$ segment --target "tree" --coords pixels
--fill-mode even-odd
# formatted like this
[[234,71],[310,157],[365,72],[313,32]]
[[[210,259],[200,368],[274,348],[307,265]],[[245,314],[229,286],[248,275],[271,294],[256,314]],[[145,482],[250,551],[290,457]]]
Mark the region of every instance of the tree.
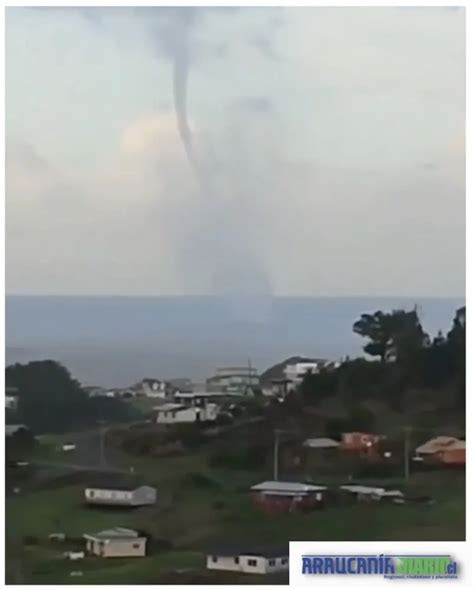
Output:
[[316,404],[321,400],[329,395],[335,393],[337,384],[337,375],[336,371],[323,368],[317,373],[312,373],[309,371],[305,374],[299,387],[299,391],[305,403],[310,404]]
[[392,333],[391,328],[390,315],[386,314],[381,311],[378,311],[373,314],[362,314],[360,319],[353,324],[353,331],[357,334],[370,340],[363,348],[366,353],[375,357],[379,357],[382,362],[386,361],[389,352]]
[[78,382],[73,379],[65,367],[52,360],[30,362],[26,365],[16,364],[6,368],[6,382],[10,385],[16,386],[19,391],[19,400],[18,409],[21,420],[35,432],[52,431],[64,431],[91,420],[92,416],[89,401]]
[[360,319],[353,324],[353,332],[371,340],[362,347],[366,353],[375,357],[379,357],[382,362],[389,360],[401,362],[413,357],[414,353],[429,344],[429,336],[423,331],[416,307],[412,311],[395,310],[390,313],[378,311],[373,314],[362,314]]
[[464,406],[465,402],[466,352],[466,306],[457,309],[451,330],[447,333],[447,347],[454,378],[458,402],[460,406]]
[[35,439],[31,432],[27,429],[21,428],[10,436],[6,437],[5,442],[5,451],[7,459],[15,459],[17,460],[29,456],[34,449]]

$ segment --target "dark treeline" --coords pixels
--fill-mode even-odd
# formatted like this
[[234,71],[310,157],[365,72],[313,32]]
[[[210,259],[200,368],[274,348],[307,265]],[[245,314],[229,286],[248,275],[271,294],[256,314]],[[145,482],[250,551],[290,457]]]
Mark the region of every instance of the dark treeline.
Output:
[[339,395],[349,411],[357,411],[363,401],[373,399],[381,401],[396,411],[403,411],[421,395],[449,408],[463,413],[465,405],[465,348],[466,308],[462,307],[456,311],[451,328],[445,336],[440,332],[432,339],[424,332],[416,308],[410,311],[397,310],[387,313],[379,311],[373,314],[364,314],[353,324],[353,331],[365,339],[363,350],[369,358],[346,359],[337,369],[323,370],[319,373],[306,375],[301,386],[300,392],[305,404],[316,405],[329,396]]
[[73,379],[67,369],[57,362],[50,360],[11,365],[6,368],[6,386],[18,388],[18,407],[14,422],[20,422],[26,425],[35,433],[53,432],[65,432],[92,425],[102,420],[126,421],[135,417],[133,406],[119,399],[101,397],[89,398],[83,390],[79,382]]

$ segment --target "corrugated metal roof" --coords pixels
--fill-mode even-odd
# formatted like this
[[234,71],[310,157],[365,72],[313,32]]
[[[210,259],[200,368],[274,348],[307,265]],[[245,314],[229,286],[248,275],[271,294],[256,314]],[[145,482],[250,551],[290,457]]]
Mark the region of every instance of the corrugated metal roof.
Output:
[[344,485],[339,487],[340,489],[359,494],[363,494],[382,495],[386,492],[384,488],[376,487],[372,487],[360,485]]
[[141,535],[136,531],[131,529],[119,527],[113,528],[90,534],[83,535],[87,538],[114,539],[118,539],[137,538]]
[[257,547],[224,545],[222,546],[212,546],[207,551],[208,555],[233,557],[242,556],[260,556],[266,558],[288,557],[289,551],[288,546],[276,547]]
[[28,430],[27,426],[23,424],[9,424],[5,425],[5,435],[8,436],[12,435],[19,431],[23,429]]
[[305,483],[295,482],[271,481],[266,481],[251,487],[251,491],[272,492],[283,494],[286,492],[291,493],[318,491],[327,489],[327,487],[314,485]]
[[311,439],[306,439],[303,445],[310,448],[334,448],[339,447],[340,443],[332,439],[326,438],[315,438]]
[[465,441],[459,439],[454,437],[443,436],[439,436],[426,442],[417,448],[416,447],[416,452],[422,454],[433,454],[444,450],[465,449]]

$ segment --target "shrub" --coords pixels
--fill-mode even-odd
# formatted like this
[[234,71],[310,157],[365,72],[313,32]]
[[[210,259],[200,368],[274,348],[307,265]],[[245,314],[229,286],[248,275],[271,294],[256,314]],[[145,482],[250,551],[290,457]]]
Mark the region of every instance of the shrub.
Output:
[[31,535],[25,535],[23,539],[23,543],[25,546],[29,546],[38,545],[39,543],[39,539],[37,536]]
[[233,416],[228,413],[220,413],[217,417],[215,423],[220,426],[225,425],[229,425],[233,423]]
[[210,477],[202,473],[198,472],[192,472],[185,474],[182,481],[184,485],[192,486],[197,489],[212,489],[220,487],[219,483]]

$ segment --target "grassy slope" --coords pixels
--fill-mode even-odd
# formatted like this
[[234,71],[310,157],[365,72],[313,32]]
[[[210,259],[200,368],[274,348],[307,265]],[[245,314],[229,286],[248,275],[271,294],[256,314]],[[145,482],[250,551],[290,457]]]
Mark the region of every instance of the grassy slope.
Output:
[[[202,452],[191,456],[172,458],[142,458],[133,460],[135,471],[144,475],[149,482],[156,485],[159,491],[159,503],[155,506],[124,512],[95,510],[84,506],[82,502],[82,485],[77,483],[67,487],[32,491],[20,496],[7,498],[7,574],[10,581],[19,582],[18,571],[25,582],[129,583],[158,581],[160,575],[176,568],[203,569],[206,546],[219,541],[275,544],[298,540],[458,540],[464,539],[464,476],[460,473],[421,473],[414,475],[409,486],[418,492],[432,495],[438,500],[434,506],[361,505],[332,508],[307,514],[290,514],[274,518],[255,512],[250,505],[247,490],[250,484],[268,477],[268,473],[208,469],[206,453]],[[46,541],[48,533],[61,531],[73,536],[117,525],[145,529],[157,537],[172,541],[176,548],[173,552],[153,554],[147,559],[108,561],[92,558],[83,563],[66,563],[55,560],[56,551]],[[189,473],[204,473],[216,483],[208,487],[196,485]],[[35,536],[41,541],[39,546],[24,547],[23,540],[26,535]],[[84,577],[70,578],[69,571],[84,570]],[[391,480],[391,484],[404,484],[399,480]]]

